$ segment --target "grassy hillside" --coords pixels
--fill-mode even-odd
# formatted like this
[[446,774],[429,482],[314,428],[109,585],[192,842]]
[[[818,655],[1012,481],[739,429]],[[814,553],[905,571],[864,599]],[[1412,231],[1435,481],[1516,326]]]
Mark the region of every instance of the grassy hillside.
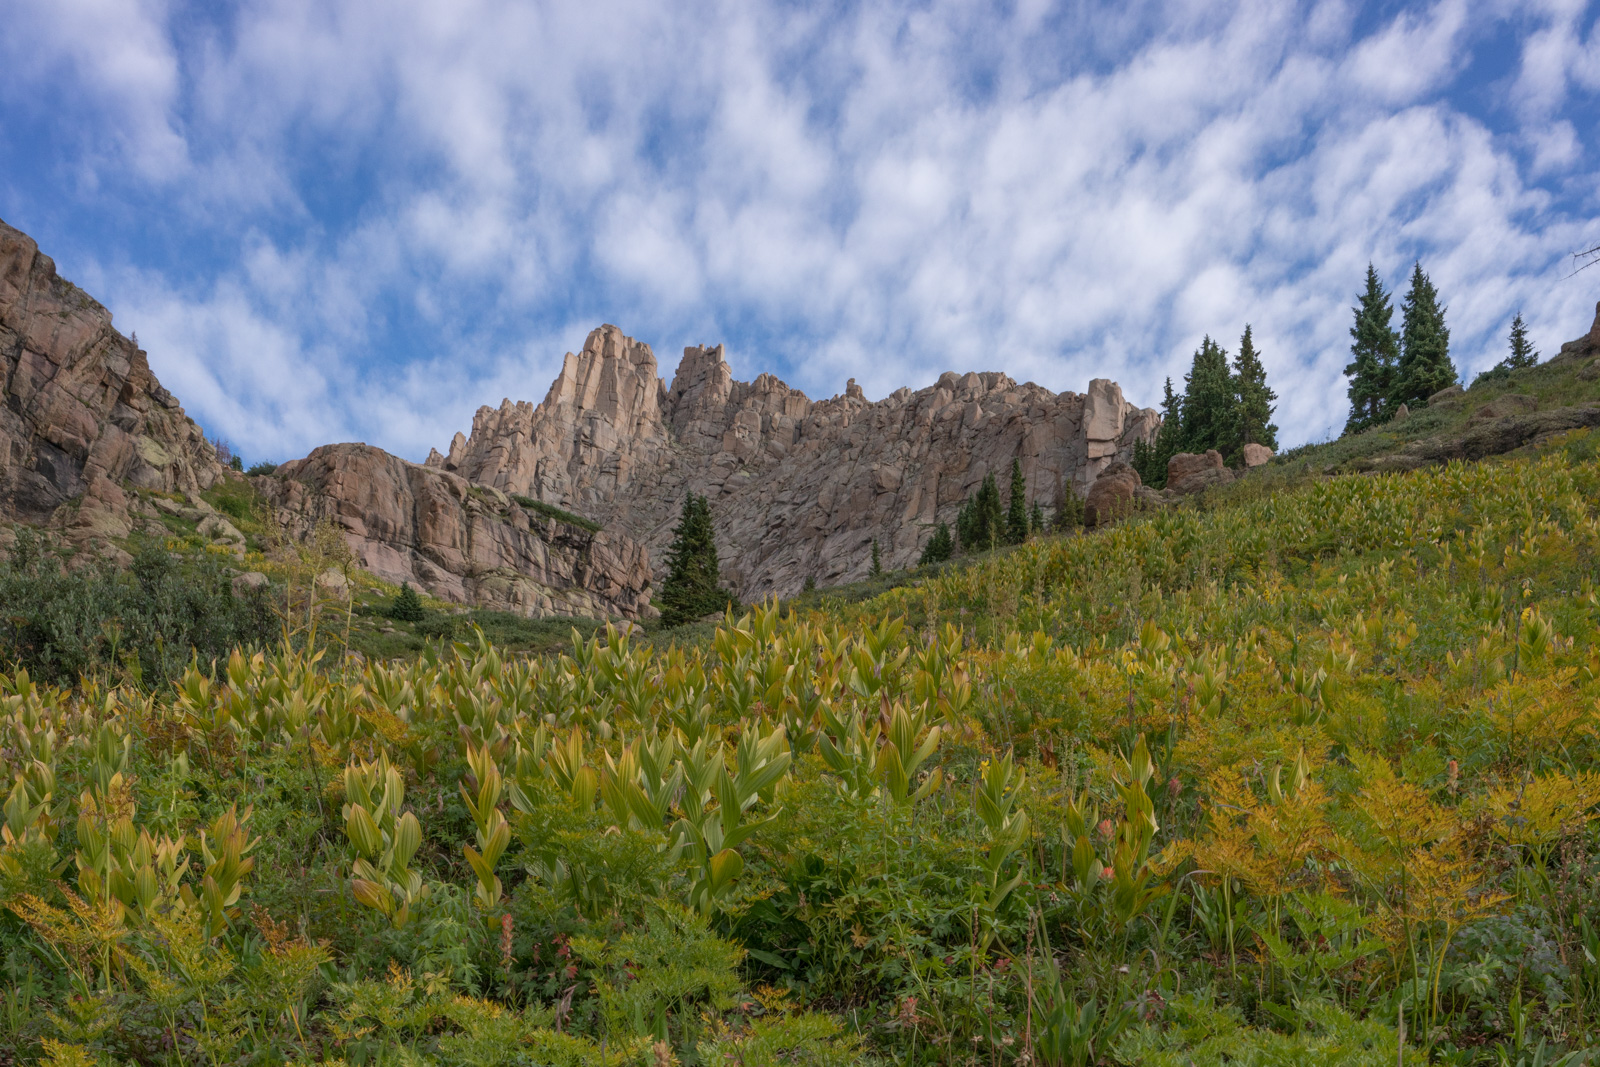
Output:
[[1600,1036],[1600,865],[1596,845],[1600,436],[1578,431],[1505,462],[1318,479],[1138,518],[1098,535],[1045,539],[857,600],[845,595],[754,613],[700,642],[657,650],[613,633],[581,641],[566,654],[523,659],[474,641],[382,665],[280,652],[236,656],[213,677],[193,670],[170,690],[42,689],[17,673],[0,682],[0,744],[13,776],[0,863],[5,980],[0,1057],[70,1063],[1194,1064],[1577,1063]]

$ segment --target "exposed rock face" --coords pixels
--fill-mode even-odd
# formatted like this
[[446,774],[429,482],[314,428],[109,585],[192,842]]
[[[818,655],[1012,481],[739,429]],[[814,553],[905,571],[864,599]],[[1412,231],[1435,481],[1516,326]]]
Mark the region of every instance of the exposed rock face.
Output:
[[1244,467],[1248,469],[1264,465],[1272,459],[1274,455],[1273,450],[1263,445],[1251,442],[1244,445],[1241,450],[1241,457]]
[[1485,421],[1511,415],[1527,414],[1538,410],[1537,398],[1523,394],[1505,394],[1496,398],[1472,414],[1469,424]]
[[1115,382],[1094,380],[1087,394],[1057,393],[995,373],[944,374],[934,386],[869,403],[852,379],[843,395],[815,402],[767,373],[748,383],[734,381],[721,346],[687,348],[670,386],[659,378],[651,349],[608,324],[592,332],[579,354],[569,354],[542,404],[509,401],[478,410],[470,437],[456,436],[447,455],[430,454],[429,465],[479,483],[570,509],[644,542],[660,567],[686,491],[706,494],[711,503],[726,581],[745,599],[797,593],[809,576],[826,585],[867,576],[871,541],[878,539],[886,568],[910,566],[938,522],[952,522],[960,505],[990,471],[1004,479],[1014,458],[1020,459],[1030,495],[1049,507],[1066,491],[1084,492],[1115,458],[1130,458],[1135,440],[1151,440],[1159,426],[1159,413],[1127,404]]
[[1136,470],[1127,462],[1115,460],[1102,470],[1091,487],[1085,501],[1084,525],[1091,528],[1104,526],[1132,512],[1137,491],[1142,487],[1142,481]]
[[1595,318],[1590,330],[1586,335],[1562,345],[1557,355],[1548,362],[1554,363],[1570,361],[1579,361],[1600,356],[1600,302],[1597,302]]
[[387,581],[410,582],[442,599],[531,615],[621,616],[633,620],[649,614],[650,576],[647,552],[636,541],[604,530],[596,532],[524,509],[500,491],[471,485],[460,476],[404,460],[365,444],[341,444],[319,447],[306,458],[283,465],[272,475],[255,478],[253,483],[278,509],[279,522],[302,535],[322,517],[344,528],[361,566]]
[[1219,451],[1211,449],[1202,454],[1179,453],[1169,458],[1167,490],[1177,496],[1186,496],[1201,492],[1214,485],[1230,484],[1235,477],[1225,466],[1223,458]]
[[151,489],[198,493],[224,474],[202,431],[152,375],[144,352],[114,329],[109,311],[56,273],[54,262],[26,235],[0,221],[0,495],[0,517],[35,523],[53,521],[75,537],[124,538],[132,530],[124,483]]

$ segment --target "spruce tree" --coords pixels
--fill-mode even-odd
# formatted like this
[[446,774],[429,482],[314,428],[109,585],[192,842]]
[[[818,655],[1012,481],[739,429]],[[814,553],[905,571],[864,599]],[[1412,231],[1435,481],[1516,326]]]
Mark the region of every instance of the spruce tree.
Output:
[[871,560],[869,573],[871,577],[875,578],[880,576],[884,573],[882,563],[879,543],[877,539],[873,539],[871,543]]
[[1239,351],[1233,363],[1233,385],[1235,400],[1235,421],[1229,453],[1230,459],[1236,456],[1245,444],[1256,443],[1277,450],[1276,426],[1270,422],[1277,394],[1267,385],[1265,369],[1254,346],[1251,327],[1248,323],[1241,338]]
[[1084,514],[1084,500],[1070,486],[1063,489],[1056,503],[1052,526],[1058,531],[1065,531],[1082,526]]
[[691,493],[686,496],[668,556],[668,573],[662,588],[659,602],[663,626],[677,626],[723,609],[731,600],[726,592],[718,588],[719,566],[709,505],[705,497]]
[[1166,487],[1167,463],[1172,456],[1184,450],[1182,441],[1183,429],[1182,411],[1183,397],[1174,391],[1172,381],[1169,376],[1165,381],[1162,408],[1162,424],[1155,440],[1144,456],[1145,468],[1140,468],[1137,461],[1141,452],[1136,441],[1136,467],[1144,484],[1158,490]]
[[1355,320],[1350,332],[1353,339],[1351,350],[1353,358],[1343,372],[1351,379],[1347,393],[1351,403],[1351,410],[1344,430],[1345,434],[1356,433],[1386,420],[1389,410],[1388,398],[1393,388],[1399,352],[1399,339],[1390,325],[1393,307],[1373,265],[1369,262],[1365,290],[1359,297],[1359,306],[1352,309]]
[[1009,500],[1005,518],[1005,539],[1008,544],[1016,545],[1026,541],[1029,533],[1029,519],[1026,495],[1026,485],[1019,460],[1014,457],[1011,472]]
[[962,517],[957,520],[962,553],[988,551],[1003,543],[1006,535],[1006,519],[995,477],[992,472],[986,476],[979,489],[962,508]]
[[1030,515],[1030,534],[1035,534],[1044,532],[1045,528],[1045,522],[1041,506],[1036,499],[1031,508]]
[[1509,342],[1509,355],[1501,364],[1508,369],[1512,370],[1535,366],[1538,362],[1539,354],[1533,347],[1527,336],[1526,326],[1519,312],[1514,318],[1510,331]]
[[1449,355],[1449,331],[1445,321],[1445,308],[1440,304],[1437,291],[1418,262],[1414,267],[1410,288],[1402,304],[1401,354],[1390,399],[1390,411],[1404,404],[1412,408],[1423,406],[1430,395],[1457,382],[1458,373]]
[[426,617],[426,610],[416,590],[406,582],[395,597],[388,611],[390,617],[400,621],[417,622]]
[[941,523],[926,545],[919,559],[919,566],[947,562],[953,554],[954,547],[949,525]]
[[1225,350],[1207,335],[1195,354],[1191,370],[1185,379],[1186,387],[1182,403],[1182,450],[1192,452],[1226,448],[1236,420],[1234,387]]

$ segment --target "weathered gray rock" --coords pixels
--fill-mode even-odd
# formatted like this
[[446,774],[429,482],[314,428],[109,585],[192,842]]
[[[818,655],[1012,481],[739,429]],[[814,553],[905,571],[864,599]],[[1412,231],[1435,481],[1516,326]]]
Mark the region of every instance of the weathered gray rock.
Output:
[[242,545],[245,541],[244,535],[225,518],[219,514],[213,513],[202,518],[197,527],[197,533],[201,536],[213,541],[225,541]]
[[1136,470],[1125,461],[1117,460],[1107,466],[1097,477],[1085,501],[1084,524],[1090,528],[1101,527],[1127,515],[1133,510],[1136,492],[1143,484]]
[[577,512],[647,545],[659,572],[686,492],[710,498],[725,581],[744,599],[799,593],[808,576],[825,585],[866,577],[874,538],[889,569],[913,565],[938,522],[952,523],[961,504],[991,471],[1004,481],[1014,458],[1020,460],[1031,496],[1049,508],[1067,492],[1083,494],[1112,460],[1130,458],[1135,440],[1151,440],[1160,424],[1158,412],[1129,405],[1114,382],[1095,380],[1086,395],[1054,392],[995,373],[946,374],[922,391],[903,389],[873,404],[852,380],[841,395],[816,402],[767,373],[748,383],[735,381],[720,346],[687,348],[670,385],[659,378],[651,349],[608,324],[590,333],[581,353],[569,354],[541,404],[509,401],[477,411],[470,436],[456,435],[447,453],[431,452],[428,467]]
[[1426,406],[1432,408],[1447,406],[1465,394],[1464,388],[1459,384],[1452,384],[1427,397]]
[[497,489],[472,485],[458,475],[405,461],[370,445],[328,445],[253,482],[274,505],[279,522],[301,537],[325,517],[343,528],[361,567],[388,581],[412,583],[439,599],[535,616],[558,615],[639,619],[651,614],[648,553],[629,537],[604,530],[596,532],[525,509]]
[[57,525],[71,538],[93,540],[126,536],[131,528],[124,485],[196,494],[222,476],[223,468],[201,430],[153,376],[143,351],[113,328],[111,313],[81,290],[57,275],[53,261],[26,235],[0,221],[0,495],[0,518]]

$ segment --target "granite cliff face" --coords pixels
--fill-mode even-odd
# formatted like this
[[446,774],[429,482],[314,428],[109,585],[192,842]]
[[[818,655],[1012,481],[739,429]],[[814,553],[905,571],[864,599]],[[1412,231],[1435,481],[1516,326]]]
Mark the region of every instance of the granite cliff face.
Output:
[[670,385],[661,379],[651,349],[608,324],[590,333],[581,353],[569,355],[541,405],[512,401],[478,410],[470,436],[457,434],[445,456],[433,451],[427,465],[509,493],[521,494],[589,516],[646,544],[659,569],[686,491],[704,493],[711,501],[725,578],[744,599],[798,593],[808,576],[825,585],[865,577],[870,566],[870,542],[878,539],[887,568],[914,564],[934,526],[953,520],[961,504],[991,471],[1004,482],[1013,458],[1020,459],[1031,497],[1049,507],[1066,492],[1084,493],[1107,464],[1130,457],[1135,440],[1151,440],[1159,426],[1159,413],[1126,403],[1117,384],[1097,378],[1085,394],[1054,392],[995,373],[944,374],[935,385],[869,403],[852,379],[843,395],[815,402],[767,373],[748,383],[734,381],[721,346],[687,348]]
[[253,482],[275,507],[280,524],[301,537],[324,517],[343,529],[361,567],[390,582],[409,582],[442,599],[538,617],[552,615],[639,619],[651,613],[649,555],[631,538],[554,519],[519,504],[498,490],[472,485],[462,477],[411,463],[366,444],[327,445]]
[[0,443],[0,517],[56,526],[75,539],[120,538],[131,533],[127,487],[197,494],[223,476],[223,468],[201,430],[151,372],[144,352],[113,328],[111,313],[74,285],[58,276],[53,261],[25,234],[0,221]]

